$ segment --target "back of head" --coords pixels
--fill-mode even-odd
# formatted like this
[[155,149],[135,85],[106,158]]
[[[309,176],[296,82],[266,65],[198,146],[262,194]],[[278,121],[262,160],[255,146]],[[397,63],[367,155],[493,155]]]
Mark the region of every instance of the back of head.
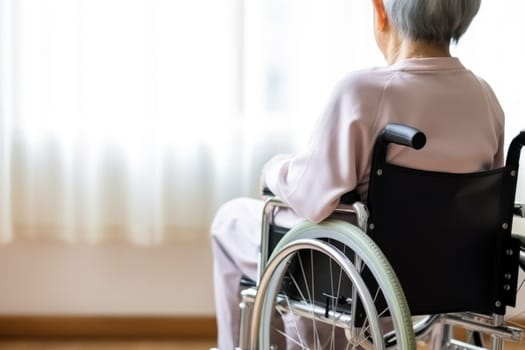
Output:
[[418,41],[448,43],[453,40],[457,42],[467,29],[480,7],[481,0],[383,0],[387,13],[397,30],[404,36],[413,40]]

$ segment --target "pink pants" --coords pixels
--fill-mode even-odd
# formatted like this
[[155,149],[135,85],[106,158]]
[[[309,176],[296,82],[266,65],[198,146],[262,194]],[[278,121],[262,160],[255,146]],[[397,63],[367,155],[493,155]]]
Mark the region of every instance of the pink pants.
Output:
[[[238,343],[240,314],[239,308],[240,298],[240,280],[243,275],[253,280],[257,279],[258,254],[261,236],[261,225],[264,201],[248,198],[238,198],[225,203],[218,211],[211,226],[212,248],[213,252],[215,301],[218,327],[218,346],[220,350],[233,350]],[[289,210],[285,210],[276,215],[276,223],[285,227],[290,227],[297,223],[301,220]]]

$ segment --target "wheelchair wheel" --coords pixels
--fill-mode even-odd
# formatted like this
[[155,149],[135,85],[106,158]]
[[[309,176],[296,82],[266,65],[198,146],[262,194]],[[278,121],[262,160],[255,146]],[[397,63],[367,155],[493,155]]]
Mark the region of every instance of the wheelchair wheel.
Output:
[[342,221],[329,220],[319,225],[304,223],[291,230],[276,247],[260,281],[254,305],[251,329],[251,349],[278,349],[286,346],[301,349],[384,349],[394,344],[400,349],[416,349],[411,317],[406,300],[394,272],[384,256],[370,238],[358,228]]

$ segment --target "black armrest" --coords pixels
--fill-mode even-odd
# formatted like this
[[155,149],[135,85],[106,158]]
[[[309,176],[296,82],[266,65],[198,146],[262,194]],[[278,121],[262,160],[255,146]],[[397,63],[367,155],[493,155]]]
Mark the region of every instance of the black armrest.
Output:
[[424,133],[414,128],[401,124],[392,123],[385,126],[385,127],[377,139],[384,144],[393,143],[410,147],[414,149],[418,150],[424,147],[426,143],[426,137]]
[[243,275],[241,278],[240,283],[241,286],[244,287],[248,288],[250,287],[254,287],[256,286],[256,282],[246,276]]
[[[361,201],[360,195],[354,190],[344,194],[341,198],[341,204],[346,204],[350,205],[356,202]],[[265,196],[275,196],[273,192],[267,187],[264,187],[262,193]]]
[[262,191],[262,195],[265,196],[271,196],[271,197],[275,196],[273,192],[267,187],[264,187]]
[[340,203],[350,205],[355,203],[361,201],[360,195],[356,192],[358,191],[353,190],[344,194],[341,198],[341,199]]

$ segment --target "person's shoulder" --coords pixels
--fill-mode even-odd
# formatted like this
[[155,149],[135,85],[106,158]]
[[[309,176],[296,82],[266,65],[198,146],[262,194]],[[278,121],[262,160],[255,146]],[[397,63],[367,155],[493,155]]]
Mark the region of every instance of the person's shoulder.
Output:
[[484,90],[489,94],[494,96],[495,98],[495,94],[490,84],[483,78],[473,73],[472,73],[479,83]]
[[489,83],[483,78],[479,76],[474,74],[474,75],[479,83],[487,101],[489,105],[497,115],[499,115],[501,120],[503,120],[504,116],[504,112],[499,102],[499,100],[496,94]]
[[499,104],[498,99],[496,94],[489,83],[483,78],[473,73],[472,73],[478,82],[487,98]]
[[354,71],[347,74],[341,79],[337,85],[336,91],[341,95],[356,94],[361,95],[366,94],[368,95],[376,93],[381,93],[392,77],[392,75],[396,72],[388,67],[373,67]]

